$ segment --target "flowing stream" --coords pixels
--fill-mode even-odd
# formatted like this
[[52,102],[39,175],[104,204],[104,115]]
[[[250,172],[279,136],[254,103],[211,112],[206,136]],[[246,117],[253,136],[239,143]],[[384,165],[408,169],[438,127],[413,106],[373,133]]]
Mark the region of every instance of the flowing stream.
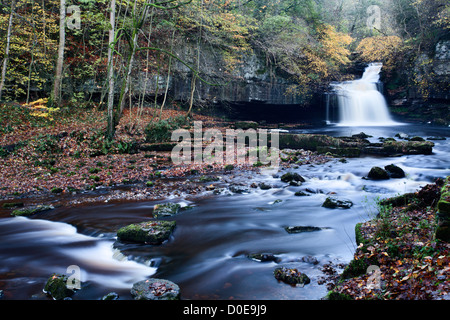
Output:
[[[73,299],[98,299],[112,291],[118,292],[121,299],[132,299],[129,293],[132,283],[150,277],[169,279],[180,285],[183,299],[320,299],[327,293],[326,286],[318,283],[324,275],[320,269],[327,263],[349,263],[355,250],[354,227],[356,223],[372,218],[376,213],[375,199],[414,191],[438,177],[450,175],[450,148],[447,140],[437,140],[433,155],[413,155],[391,158],[366,157],[349,159],[346,163],[336,159],[322,165],[303,165],[291,170],[297,172],[307,180],[302,186],[289,186],[279,178],[285,171],[263,170],[262,175],[242,176],[242,183],[263,182],[274,187],[268,190],[249,188],[249,193],[216,195],[209,193],[194,199],[170,199],[195,207],[176,216],[177,226],[170,240],[160,246],[138,245],[124,245],[116,242],[116,231],[121,226],[150,219],[155,201],[93,204],[70,208],[59,208],[27,218],[10,216],[7,211],[0,211],[0,287],[6,299],[48,299],[41,291],[51,273],[65,273],[70,265],[80,266],[83,287]],[[330,126],[306,131],[337,136],[349,135],[365,131],[375,142],[380,136],[391,137],[400,129],[395,127],[351,127]],[[294,267],[311,277],[311,283],[303,287],[293,287],[277,281],[272,272],[278,266]],[[399,165],[407,174],[406,178],[375,181],[363,179],[374,165],[383,166],[391,163]],[[405,124],[400,130],[411,135],[450,137],[449,129]],[[338,197],[351,200],[354,204],[350,209],[327,209],[320,206],[331,191]],[[307,226],[328,227],[322,231],[294,234],[286,233],[284,226]],[[260,262],[248,258],[247,253],[272,253],[280,260],[276,262]],[[295,196],[294,192],[307,189],[309,196]]]

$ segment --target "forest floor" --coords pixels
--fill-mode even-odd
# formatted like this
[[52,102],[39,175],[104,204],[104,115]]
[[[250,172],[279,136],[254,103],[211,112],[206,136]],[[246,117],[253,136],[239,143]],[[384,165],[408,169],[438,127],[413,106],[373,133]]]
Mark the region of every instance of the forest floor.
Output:
[[[24,112],[17,104],[1,107],[0,116],[0,201],[4,209],[12,204],[28,206],[45,203],[55,205],[82,205],[90,202],[150,200],[164,199],[169,195],[198,195],[215,188],[210,182],[217,176],[228,182],[240,174],[253,175],[259,173],[260,167],[251,165],[235,165],[230,171],[222,164],[198,165],[174,165],[170,157],[170,151],[144,151],[130,152],[129,146],[145,142],[145,127],[152,119],[151,108],[138,117],[132,112],[125,112],[117,131],[117,145],[105,147],[102,143],[106,124],[104,112],[96,109],[75,109],[68,112]],[[324,273],[329,275],[327,287],[330,291],[329,299],[449,299],[450,287],[450,244],[437,241],[433,237],[436,224],[436,213],[432,203],[409,206],[405,202],[404,206],[380,206],[380,217],[360,225],[359,230],[363,244],[357,248],[354,259],[343,274],[337,274],[333,266],[324,266]],[[194,121],[202,121],[204,128],[217,128],[222,131],[230,127],[231,123],[211,117],[193,114]],[[300,154],[306,164],[328,162],[330,157],[307,151]],[[184,111],[166,110],[162,115],[163,119],[184,115]],[[366,271],[371,264],[377,273],[370,275]],[[281,162],[282,166],[293,166],[294,162],[288,161]],[[359,268],[360,274],[349,272]],[[437,187],[427,186],[430,190]]]
[[328,298],[334,300],[357,300],[364,299],[387,300],[450,300],[450,244],[435,239],[435,233],[437,222],[436,202],[438,202],[443,181],[441,180],[433,184],[428,184],[413,194],[405,195],[381,201],[379,205],[379,215],[374,219],[357,225],[355,229],[358,246],[352,260],[341,275],[335,275],[331,267],[330,277],[335,279],[327,285],[330,290]]
[[[75,109],[71,112],[60,113],[56,112],[39,116],[24,112],[19,105],[2,107],[0,115],[0,124],[3,130],[0,134],[0,200],[17,201],[24,199],[38,203],[44,201],[69,205],[109,200],[147,200],[164,198],[170,195],[188,194],[193,195],[200,194],[209,188],[214,175],[225,175],[229,181],[236,175],[259,171],[261,167],[248,163],[235,163],[232,170],[226,170],[225,163],[198,164],[194,163],[175,165],[171,158],[170,144],[162,151],[151,151],[138,147],[146,145],[145,127],[152,121],[154,110],[150,108],[145,110],[139,117],[133,112],[126,110],[117,129],[115,145],[105,145],[104,133],[106,126],[105,112],[97,109]],[[193,114],[191,121],[201,121],[204,130],[215,128],[225,133],[234,123],[207,116]],[[185,115],[185,111],[170,109],[162,112],[161,119],[173,119]],[[305,152],[309,162],[319,163],[328,161],[329,157],[311,152]]]

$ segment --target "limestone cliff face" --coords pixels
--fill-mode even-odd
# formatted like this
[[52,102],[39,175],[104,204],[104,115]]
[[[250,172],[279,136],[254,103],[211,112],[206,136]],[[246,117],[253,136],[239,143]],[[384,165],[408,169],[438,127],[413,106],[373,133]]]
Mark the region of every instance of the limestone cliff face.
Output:
[[[198,80],[196,84],[196,91],[194,96],[195,100],[210,103],[248,103],[258,102],[266,104],[287,105],[292,105],[304,103],[300,96],[289,94],[288,89],[293,83],[288,79],[276,74],[270,70],[265,63],[264,58],[254,53],[244,56],[241,63],[230,73],[225,72],[226,69],[224,59],[215,48],[205,46],[201,48],[199,69],[201,77],[215,85],[211,85]],[[178,61],[174,65],[174,70],[170,85],[171,91],[171,97],[176,100],[189,100],[191,89],[192,71],[183,64]],[[176,50],[177,56],[188,63],[190,66],[197,67],[196,59],[198,51],[188,44]]]
[[449,82],[450,78],[450,40],[439,40],[435,46],[433,52],[424,52],[415,59],[414,65],[401,71],[400,78],[408,83],[408,86],[398,87],[393,83],[386,83],[386,87],[391,88],[388,92],[391,106],[393,106],[393,111],[400,110],[399,114],[414,121],[426,122],[439,125],[450,125],[450,86]]

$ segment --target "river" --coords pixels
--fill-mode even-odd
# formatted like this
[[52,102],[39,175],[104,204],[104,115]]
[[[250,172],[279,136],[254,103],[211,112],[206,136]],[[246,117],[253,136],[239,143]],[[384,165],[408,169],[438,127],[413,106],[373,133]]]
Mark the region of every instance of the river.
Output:
[[[399,132],[421,137],[440,136],[448,140],[436,140],[433,155],[410,155],[390,158],[370,157],[353,158],[342,161],[336,159],[321,165],[302,165],[289,171],[296,171],[307,180],[302,186],[289,186],[279,180],[284,171],[263,170],[261,174],[242,178],[244,182],[263,182],[274,186],[270,189],[249,188],[249,193],[213,195],[209,193],[200,197],[184,199],[176,198],[169,200],[188,204],[195,207],[176,216],[177,226],[169,241],[159,246],[121,244],[116,242],[116,231],[121,226],[150,219],[153,206],[157,203],[148,201],[93,204],[67,208],[61,207],[29,218],[9,216],[4,210],[0,214],[0,287],[5,299],[48,300],[42,290],[51,273],[66,273],[69,266],[78,266],[81,272],[82,289],[72,299],[95,300],[112,291],[117,292],[121,299],[131,299],[130,288],[134,282],[150,277],[165,278],[180,285],[182,299],[227,299],[318,300],[327,294],[326,286],[318,283],[325,275],[321,270],[326,263],[345,264],[351,260],[355,251],[354,228],[356,223],[373,218],[376,213],[375,201],[381,198],[414,191],[438,178],[450,175],[450,129],[421,125],[409,124],[389,127],[354,127],[330,126],[298,131],[302,133],[322,133],[334,136],[347,136],[362,132],[374,136],[368,140],[376,142],[379,137],[392,137]],[[273,273],[277,266],[294,267],[310,276],[311,283],[302,287],[292,287],[275,279]],[[382,166],[392,163],[400,166],[407,174],[405,178],[376,181],[363,179],[373,165]],[[321,206],[330,192],[338,197],[351,200],[354,204],[350,209],[328,209]],[[324,227],[322,231],[294,234],[287,233],[283,227],[298,225]],[[247,253],[273,253],[279,261],[262,262],[249,259]],[[307,189],[309,196],[295,196],[294,192]]]

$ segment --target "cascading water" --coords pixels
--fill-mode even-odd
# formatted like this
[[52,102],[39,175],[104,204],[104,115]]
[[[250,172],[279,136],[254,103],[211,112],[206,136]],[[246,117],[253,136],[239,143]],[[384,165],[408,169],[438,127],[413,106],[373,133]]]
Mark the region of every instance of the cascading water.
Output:
[[332,84],[333,92],[331,95],[327,95],[327,122],[331,123],[331,116],[333,112],[331,109],[332,98],[338,106],[338,120],[337,125],[346,126],[380,126],[399,125],[392,120],[388,109],[386,101],[383,95],[379,90],[381,83],[379,80],[379,74],[382,67],[382,63],[371,63],[366,68],[361,79]]

